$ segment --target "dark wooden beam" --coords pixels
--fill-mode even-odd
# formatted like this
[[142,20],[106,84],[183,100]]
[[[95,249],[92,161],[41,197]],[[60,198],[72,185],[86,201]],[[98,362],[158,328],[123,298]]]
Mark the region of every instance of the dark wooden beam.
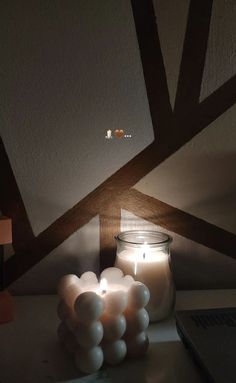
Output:
[[235,75],[217,89],[200,103],[197,108],[196,113],[194,117],[195,119],[195,123],[198,127],[202,126],[203,127],[207,126],[219,117],[231,107],[236,103],[236,75]]
[[106,209],[100,213],[100,271],[106,268],[114,265],[116,254],[116,242],[114,237],[120,232],[121,215],[121,211],[119,206],[113,206],[112,204]]
[[190,3],[186,30],[179,76],[174,110],[176,114],[185,116],[186,110],[191,112],[199,102],[203,74],[209,33],[212,8],[212,4],[213,0],[206,0],[202,1],[196,0],[191,0]]
[[172,112],[169,96],[166,73],[160,43],[153,4],[151,0],[132,0],[131,2],[138,41],[142,63],[144,76],[150,109],[153,126],[156,142],[157,143],[159,139],[163,140],[173,127]]

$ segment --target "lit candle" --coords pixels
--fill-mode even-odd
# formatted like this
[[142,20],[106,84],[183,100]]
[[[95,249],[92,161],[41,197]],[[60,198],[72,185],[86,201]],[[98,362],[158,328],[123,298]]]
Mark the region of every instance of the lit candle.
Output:
[[132,317],[135,323],[134,332],[129,330],[127,333],[129,342],[136,351],[137,356],[139,352],[140,345],[136,342],[130,342],[145,330],[149,322],[148,315],[144,307],[147,303],[149,298],[149,291],[142,283],[134,281],[132,277],[124,274],[120,269],[112,267],[102,271],[100,283],[94,273],[90,272],[84,273],[80,278],[70,275],[63,277],[59,283],[58,292],[61,298],[58,307],[58,315],[62,322],[59,327],[58,332],[59,338],[69,352],[75,354],[76,365],[84,372],[93,372],[100,368],[104,360],[111,365],[119,363],[125,358],[127,351],[125,340],[121,339],[126,333],[127,328],[126,323],[129,323],[129,328],[132,328]]
[[126,274],[132,275],[135,279],[144,283],[150,292],[150,299],[146,308],[148,312],[151,321],[160,320],[166,317],[170,312],[173,306],[175,291],[173,280],[169,264],[169,249],[170,237],[162,233],[155,232],[135,231],[120,233],[117,238],[118,244],[116,261],[115,265],[119,268]]

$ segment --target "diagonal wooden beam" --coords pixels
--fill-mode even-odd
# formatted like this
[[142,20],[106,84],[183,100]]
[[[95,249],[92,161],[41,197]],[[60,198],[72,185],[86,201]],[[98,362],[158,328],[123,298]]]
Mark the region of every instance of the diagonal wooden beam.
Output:
[[0,163],[1,177],[0,200],[0,209],[4,215],[8,216],[12,219],[13,239],[13,244],[15,251],[20,251],[24,246],[24,244],[30,242],[34,237],[33,233],[25,208],[9,161],[3,142],[0,136]]
[[121,218],[121,210],[119,206],[111,204],[100,213],[100,271],[114,264],[116,255],[116,243],[114,237],[120,232]]
[[235,75],[206,98],[198,105],[195,115],[195,123],[199,126],[207,126],[219,117],[231,107],[236,103],[236,75]]
[[172,130],[172,110],[170,101],[166,75],[160,43],[153,4],[151,0],[131,0],[133,14],[139,46],[147,92],[154,132],[155,138],[157,140]]
[[139,217],[169,230],[182,236],[233,258],[236,258],[236,254],[235,250],[236,246],[236,235],[207,222],[203,220],[167,204],[152,197],[146,195],[134,189],[131,189],[124,194],[122,201],[121,208],[125,209]]
[[187,26],[186,30],[179,76],[178,81],[176,96],[174,111],[176,113],[185,115],[186,110],[190,111],[198,104],[200,95],[202,79],[204,69],[210,25],[213,0],[206,0],[202,1],[196,0],[191,0],[189,8]]

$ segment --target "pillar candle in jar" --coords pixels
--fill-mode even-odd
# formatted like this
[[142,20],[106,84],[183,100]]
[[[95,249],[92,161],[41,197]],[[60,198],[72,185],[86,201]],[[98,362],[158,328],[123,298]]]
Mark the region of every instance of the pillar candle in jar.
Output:
[[[131,231],[122,233],[120,235],[122,242],[122,234],[129,233],[129,238],[124,240],[125,244],[124,246],[118,246],[115,266],[121,269],[126,274],[132,275],[137,280],[145,284],[149,290],[150,294],[150,299],[146,308],[149,314],[150,321],[156,321],[165,318],[170,312],[174,303],[175,289],[169,263],[169,254],[164,245],[160,245],[154,242],[155,240],[155,235],[166,235],[159,232]],[[169,238],[167,235],[163,239],[168,243]],[[149,246],[148,241],[151,237],[151,243]],[[137,243],[135,243],[135,237],[137,237]]]

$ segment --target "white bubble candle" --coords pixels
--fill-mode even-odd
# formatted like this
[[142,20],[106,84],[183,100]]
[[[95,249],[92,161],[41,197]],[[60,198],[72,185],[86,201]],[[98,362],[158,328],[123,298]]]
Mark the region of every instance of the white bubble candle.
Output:
[[120,363],[125,357],[127,353],[131,357],[140,356],[146,352],[148,345],[148,339],[145,332],[149,322],[148,313],[144,308],[148,302],[150,294],[146,286],[142,283],[135,281],[132,276],[126,275],[118,268],[113,267],[105,270],[101,274],[99,283],[96,275],[92,272],[85,272],[80,278],[75,275],[65,275],[60,281],[58,287],[58,293],[61,299],[58,305],[58,315],[61,320],[58,330],[58,337],[69,353],[75,355],[75,363],[80,370],[87,373],[91,373],[96,371],[101,367],[104,362],[113,365]]

